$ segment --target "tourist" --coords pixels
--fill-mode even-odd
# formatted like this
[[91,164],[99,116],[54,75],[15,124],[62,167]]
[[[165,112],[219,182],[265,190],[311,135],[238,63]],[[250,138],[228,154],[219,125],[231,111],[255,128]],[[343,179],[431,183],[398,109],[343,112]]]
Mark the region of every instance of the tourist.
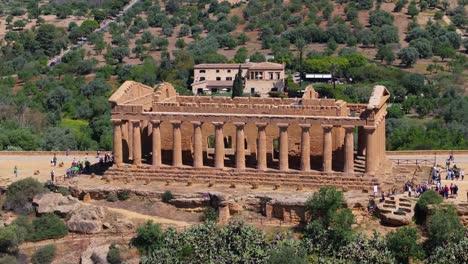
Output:
[[407,187],[408,191],[408,197],[411,197],[411,193],[412,189],[411,191],[411,185],[410,185]]
[[455,183],[454,187],[454,191],[453,189],[454,194],[454,198],[456,199],[458,195],[458,189],[459,189],[457,185]]
[[449,156],[449,160],[451,161],[455,161],[454,160],[453,152],[451,152]]
[[444,188],[444,193],[445,199],[448,199],[449,192],[449,188],[446,184]]
[[100,158],[100,150],[97,150],[96,154],[96,158]]
[[18,177],[18,168],[15,164],[14,171],[15,178],[16,177]]
[[57,159],[56,154],[54,154],[53,159],[53,166],[55,167],[57,163]]
[[51,178],[51,182],[53,182],[54,184],[55,180],[55,172],[52,168],[50,176]]
[[375,185],[373,187],[374,194],[374,198],[376,198],[378,193],[378,187],[379,186]]
[[66,156],[69,156],[70,154],[70,148],[67,148],[66,151]]
[[453,195],[454,193],[454,186],[453,181],[450,185],[450,189],[449,187],[450,190],[450,194]]
[[460,172],[461,179],[463,182],[464,178],[464,170],[461,169]]

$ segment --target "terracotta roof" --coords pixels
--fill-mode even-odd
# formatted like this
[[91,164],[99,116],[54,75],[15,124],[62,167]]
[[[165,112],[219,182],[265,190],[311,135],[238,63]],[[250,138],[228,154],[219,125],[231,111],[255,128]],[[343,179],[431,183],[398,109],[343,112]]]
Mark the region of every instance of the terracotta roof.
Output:
[[[247,63],[241,64],[241,68],[244,69],[254,69],[261,70],[259,69],[266,70],[272,69],[277,70],[283,70],[284,68],[282,64],[268,62],[264,62],[256,63],[251,62]],[[218,64],[199,64],[194,66],[195,69],[237,69],[239,68],[239,64],[233,63],[222,63]]]

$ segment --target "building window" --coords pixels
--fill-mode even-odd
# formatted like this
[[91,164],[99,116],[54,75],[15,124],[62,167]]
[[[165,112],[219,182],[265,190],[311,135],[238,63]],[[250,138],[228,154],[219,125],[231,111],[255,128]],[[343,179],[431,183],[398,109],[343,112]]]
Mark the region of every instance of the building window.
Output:
[[232,79],[232,77],[226,77],[227,82],[228,81],[231,81]]
[[220,71],[221,70],[216,70],[216,73],[219,73]]
[[231,70],[227,70],[228,73],[231,73]]
[[269,72],[269,79],[274,79],[273,73],[271,72]]
[[205,73],[207,71],[203,70],[199,70],[199,73]]
[[216,77],[216,80],[219,81],[221,80],[221,77]]
[[255,93],[255,88],[251,88],[251,92],[250,90],[251,95],[254,95]]
[[278,80],[282,78],[279,77],[282,75],[280,73],[276,73],[277,78]]
[[205,79],[205,77],[200,77],[200,81],[204,81]]

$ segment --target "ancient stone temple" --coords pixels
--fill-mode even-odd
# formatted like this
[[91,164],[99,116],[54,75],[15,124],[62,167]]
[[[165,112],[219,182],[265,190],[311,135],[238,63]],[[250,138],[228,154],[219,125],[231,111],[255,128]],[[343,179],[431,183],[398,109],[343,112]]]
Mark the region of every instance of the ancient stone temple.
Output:
[[116,164],[106,173],[116,178],[133,177],[147,180],[226,183],[263,184],[317,187],[321,185],[333,184],[347,189],[363,189],[383,181],[389,163],[385,155],[385,128],[386,102],[390,95],[385,86],[375,86],[368,104],[352,104],[339,100],[319,98],[312,86],[307,87],[303,98],[271,98],[241,97],[237,98],[198,96],[179,96],[171,84],[163,83],[154,88],[132,81],[126,81],[109,99],[112,106],[112,120],[114,127],[114,154]]

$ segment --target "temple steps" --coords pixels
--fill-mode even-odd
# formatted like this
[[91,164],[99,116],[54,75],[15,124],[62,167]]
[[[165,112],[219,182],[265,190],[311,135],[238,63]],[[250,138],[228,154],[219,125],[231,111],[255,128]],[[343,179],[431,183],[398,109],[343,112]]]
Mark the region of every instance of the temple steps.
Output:
[[184,168],[162,167],[158,169],[154,169],[149,166],[143,166],[135,167],[129,166],[117,167],[113,166],[104,174],[117,180],[131,179],[140,180],[181,182],[204,183],[232,184],[233,183],[251,185],[251,184],[266,185],[295,186],[300,186],[313,188],[325,185],[332,185],[339,186],[345,189],[369,190],[374,185],[380,185],[377,178],[366,177],[360,173],[353,176],[345,176],[340,172],[328,174],[320,172],[308,172],[292,171],[284,172],[269,170],[260,172],[253,169],[247,169],[244,171],[237,171],[232,169],[218,170],[211,168],[204,168],[196,169],[188,167]]

